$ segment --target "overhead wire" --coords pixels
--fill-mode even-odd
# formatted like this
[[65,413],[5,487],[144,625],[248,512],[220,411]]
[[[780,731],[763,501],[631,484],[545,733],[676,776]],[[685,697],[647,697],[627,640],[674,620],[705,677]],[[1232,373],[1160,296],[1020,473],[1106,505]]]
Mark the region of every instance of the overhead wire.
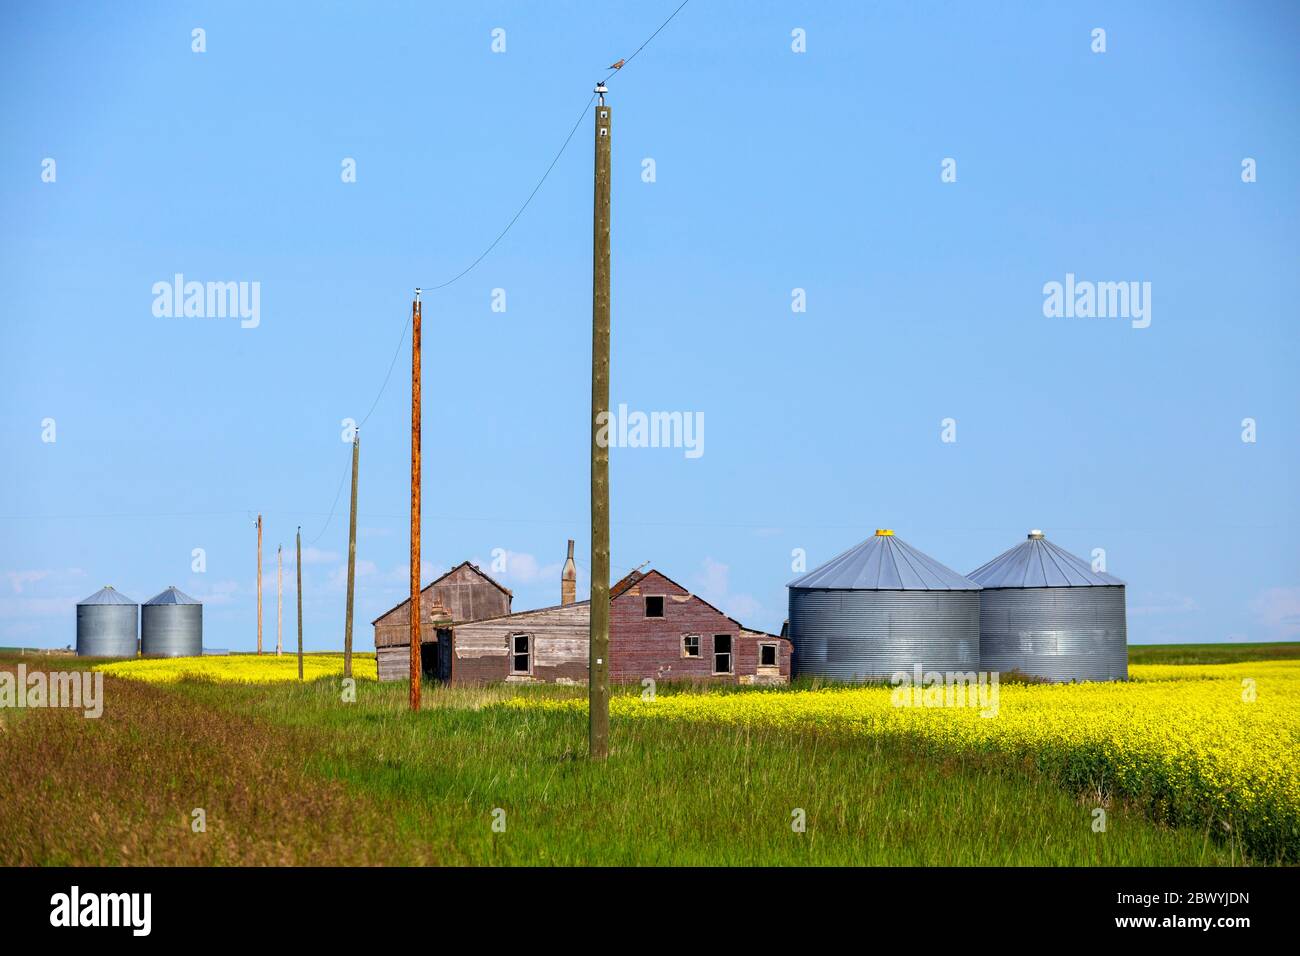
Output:
[[[571,128],[535,186],[502,230],[482,252],[462,270],[444,281],[433,285],[420,287],[420,291],[438,291],[448,287],[467,275],[475,268],[496,248],[522,216],[545,183],[572,140],[597,95],[594,91],[584,104]],[[411,326],[412,317],[408,315],[381,385],[369,408],[357,426],[358,430],[367,423],[385,392]],[[691,0],[683,0],[669,16],[627,57],[599,83],[603,87],[613,76],[630,63],[663,31]],[[313,544],[324,534],[332,520],[344,480],[347,475],[346,471],[340,481],[331,510],[321,531],[311,543]]]

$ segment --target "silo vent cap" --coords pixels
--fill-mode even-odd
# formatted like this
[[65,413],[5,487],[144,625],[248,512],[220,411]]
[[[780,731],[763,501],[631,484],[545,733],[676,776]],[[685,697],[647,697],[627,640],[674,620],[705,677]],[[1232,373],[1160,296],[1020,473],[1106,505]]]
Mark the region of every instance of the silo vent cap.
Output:
[[1045,536],[1043,531],[1039,529],[1032,529],[1028,534],[1028,539],[1043,539]]
[[893,530],[889,529],[877,529],[875,533],[876,536],[893,536],[894,534]]

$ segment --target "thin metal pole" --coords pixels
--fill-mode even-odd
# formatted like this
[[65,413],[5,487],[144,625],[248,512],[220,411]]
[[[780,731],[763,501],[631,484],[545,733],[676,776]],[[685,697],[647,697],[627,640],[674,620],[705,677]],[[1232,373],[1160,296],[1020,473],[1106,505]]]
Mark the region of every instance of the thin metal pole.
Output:
[[604,86],[596,87],[600,96],[595,115],[595,158],[593,234],[593,303],[590,502],[591,514],[591,590],[589,644],[589,755],[592,760],[604,760],[608,754],[609,712],[608,662],[610,561],[608,440],[598,438],[603,427],[608,432],[611,317],[610,312],[610,216],[611,110],[604,100]]
[[278,657],[282,655],[282,547],[278,545],[277,548],[277,648],[276,653]]
[[344,678],[352,678],[352,635],[354,608],[357,502],[358,492],[359,435],[359,430],[354,436],[352,455],[351,498],[350,512],[345,635],[344,662]]
[[410,710],[419,711],[421,704],[420,573],[421,500],[420,496],[421,470],[421,305],[417,288],[412,307],[412,391],[411,418],[411,500],[410,523],[410,608],[409,615],[410,637]]

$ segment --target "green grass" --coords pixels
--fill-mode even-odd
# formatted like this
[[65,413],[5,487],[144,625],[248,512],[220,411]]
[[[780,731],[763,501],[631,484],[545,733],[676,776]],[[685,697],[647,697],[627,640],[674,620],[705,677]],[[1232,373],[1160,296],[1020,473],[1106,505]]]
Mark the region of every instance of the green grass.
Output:
[[[165,688],[106,688],[106,711],[99,722],[32,710],[1,730],[0,786],[13,827],[0,823],[0,862],[242,863],[654,864],[1178,865],[1243,863],[1240,848],[1204,831],[1163,827],[1135,806],[1064,790],[1033,769],[977,755],[934,757],[900,740],[847,738],[786,731],[751,731],[715,725],[614,719],[610,760],[595,766],[587,762],[584,714],[498,707],[516,696],[585,697],[585,688],[507,685],[466,688],[425,687],[425,709],[415,717],[406,710],[406,683],[359,682],[357,703],[344,704],[333,678],[312,683],[240,687],[192,680]],[[1300,644],[1133,647],[1132,660],[1145,663],[1214,662],[1300,656]],[[195,804],[215,808],[216,847],[176,840],[172,816]],[[40,661],[45,669],[71,669],[97,662],[62,657]],[[1107,808],[1107,832],[1093,832],[1093,810]],[[702,692],[698,688],[660,684],[658,694]],[[493,810],[505,810],[506,832],[493,832]],[[790,828],[796,808],[806,813],[806,833]],[[39,789],[26,782],[32,765],[42,767]],[[94,768],[81,766],[88,746],[96,756]],[[4,656],[2,667],[35,660]]]
[[[422,858],[455,864],[706,864],[1173,865],[1226,864],[1240,854],[1198,832],[1161,827],[1130,806],[1109,806],[1107,833],[1092,832],[1094,798],[1066,793],[1031,770],[974,758],[935,759],[898,740],[852,741],[784,732],[752,732],[708,725],[684,726],[648,721],[614,721],[613,754],[603,766],[587,762],[584,715],[500,708],[498,701],[522,692],[558,697],[583,693],[571,688],[426,688],[426,708],[415,719],[406,710],[406,685],[361,683],[356,704],[340,704],[334,682],[323,680],[306,686],[234,687],[183,683],[172,689],[200,703],[272,723],[315,742],[304,756],[308,770],[384,807],[400,842]],[[505,810],[506,832],[492,832],[493,810]],[[806,833],[790,828],[796,808],[806,812]]]
[[1157,645],[1129,645],[1129,664],[1219,664],[1261,660],[1295,659],[1300,657],[1300,642],[1275,642],[1267,643],[1179,644]]

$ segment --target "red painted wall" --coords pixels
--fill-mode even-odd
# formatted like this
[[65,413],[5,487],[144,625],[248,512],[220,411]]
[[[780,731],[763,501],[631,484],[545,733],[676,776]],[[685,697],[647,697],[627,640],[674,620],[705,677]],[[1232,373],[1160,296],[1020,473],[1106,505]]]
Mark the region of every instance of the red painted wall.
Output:
[[[762,636],[744,632],[734,621],[659,573],[651,571],[612,601],[610,624],[610,680],[616,682],[635,682],[642,679],[734,682],[758,675],[759,643],[777,643],[778,675],[789,679],[791,642],[774,636]],[[730,634],[732,646],[732,673],[715,675],[713,671],[715,635]],[[700,637],[700,658],[682,657],[682,636],[697,633]],[[645,612],[646,596],[663,596],[664,617],[647,619]]]

